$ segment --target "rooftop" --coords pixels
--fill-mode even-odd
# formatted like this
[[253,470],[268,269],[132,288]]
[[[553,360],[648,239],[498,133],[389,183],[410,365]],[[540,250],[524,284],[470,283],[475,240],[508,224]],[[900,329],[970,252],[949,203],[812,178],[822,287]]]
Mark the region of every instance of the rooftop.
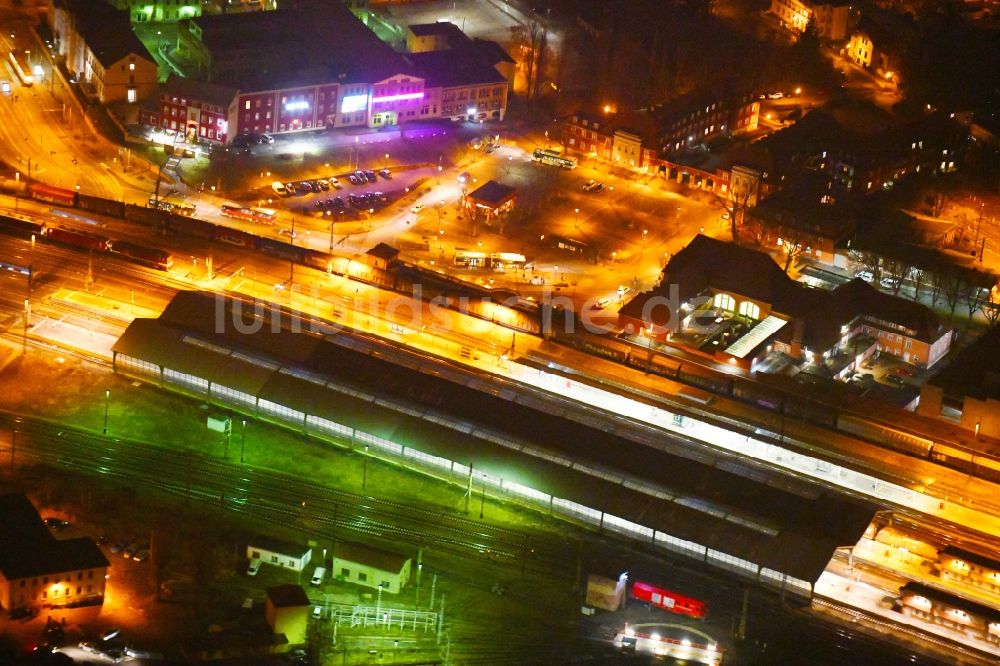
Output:
[[23,493],[0,495],[0,524],[2,531],[0,542],[0,572],[8,580],[104,567],[108,567],[108,560],[91,538],[57,540],[45,525],[31,501]]
[[105,67],[111,66],[132,54],[153,62],[153,58],[133,31],[130,23],[128,11],[117,9],[105,2],[91,2],[87,0],[65,0],[65,7],[72,16],[77,30],[100,63]]
[[496,54],[491,50],[484,50],[479,46],[471,44],[457,49],[411,53],[402,56],[411,69],[425,79],[425,87],[455,87],[478,84],[507,83],[506,78],[495,68]]
[[172,72],[160,87],[160,95],[173,96],[202,101],[224,109],[228,108],[238,93],[236,89],[231,87],[178,76]]
[[967,396],[982,400],[990,399],[1000,401],[1000,352],[1000,326],[995,325],[978,339],[951,358],[946,367],[929,380],[930,384],[943,388],[946,394],[954,396]]
[[303,589],[300,585],[292,584],[283,584],[267,588],[266,593],[267,597],[274,607],[281,608],[308,606],[310,602],[308,597]]
[[[686,447],[669,434],[659,438],[657,447],[569,419],[545,402],[536,400],[518,402],[467,387],[468,378],[424,374],[415,359],[400,359],[408,353],[378,340],[342,333],[324,335],[288,330],[290,318],[282,313],[282,326],[272,327],[278,306],[259,308],[260,332],[241,334],[216,324],[234,305],[216,302],[217,295],[182,291],[158,320],[136,320],[113,348],[121,355],[157,354],[157,362],[173,369],[186,362],[193,348],[181,340],[194,336],[226,352],[210,352],[240,360],[230,365],[228,379],[221,364],[217,381],[224,386],[240,386],[244,363],[253,363],[271,375],[253,395],[320,418],[332,420],[433,456],[440,456],[571,501],[582,503],[685,539],[696,541],[804,579],[816,580],[837,545],[857,540],[871,518],[871,507],[824,495],[821,490],[795,483],[775,487],[748,471],[709,466],[685,456]],[[152,348],[130,332],[150,326],[177,331],[173,338],[164,334],[164,348]],[[205,378],[196,358],[188,371]]]
[[498,207],[516,195],[516,188],[498,182],[493,180],[490,180],[468,194],[466,198],[476,200],[492,207]]
[[374,548],[362,544],[340,541],[334,546],[333,556],[337,559],[367,566],[382,571],[393,573],[399,573],[403,567],[410,558],[395,553]]
[[250,540],[249,545],[252,548],[256,548],[273,553],[297,557],[303,556],[311,550],[308,545],[279,539],[267,536],[257,535]]

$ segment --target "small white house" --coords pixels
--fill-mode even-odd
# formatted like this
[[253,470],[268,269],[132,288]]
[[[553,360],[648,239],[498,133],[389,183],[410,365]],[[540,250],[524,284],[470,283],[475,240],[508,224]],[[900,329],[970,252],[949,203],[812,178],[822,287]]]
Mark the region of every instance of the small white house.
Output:
[[263,563],[297,571],[301,571],[307,567],[311,559],[312,550],[309,546],[280,540],[264,536],[255,536],[247,546],[247,557],[251,559],[258,558]]
[[340,542],[334,547],[332,573],[337,579],[373,588],[379,588],[388,593],[399,593],[409,580],[411,569],[411,558],[394,553],[354,543]]

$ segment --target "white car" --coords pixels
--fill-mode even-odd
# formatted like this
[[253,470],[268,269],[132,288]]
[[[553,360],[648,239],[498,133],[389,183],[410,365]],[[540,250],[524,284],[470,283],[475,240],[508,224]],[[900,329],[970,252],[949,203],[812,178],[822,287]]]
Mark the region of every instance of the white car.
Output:
[[856,277],[861,279],[869,283],[873,282],[875,276],[869,271],[861,271],[856,273]]
[[5,81],[0,81],[0,92],[5,95],[9,95],[11,92],[11,85],[9,81],[3,80]]
[[261,559],[256,557],[251,559],[247,571],[247,576],[254,577],[259,573],[261,567],[262,561]]
[[411,213],[417,214],[421,212],[425,207],[425,204],[418,203],[411,208]]

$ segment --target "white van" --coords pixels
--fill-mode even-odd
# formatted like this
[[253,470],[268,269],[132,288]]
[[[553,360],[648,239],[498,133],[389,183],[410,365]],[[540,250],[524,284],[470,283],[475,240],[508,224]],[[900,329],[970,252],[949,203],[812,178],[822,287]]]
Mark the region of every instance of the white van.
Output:
[[283,183],[279,181],[274,181],[271,186],[273,190],[278,196],[285,197],[290,196],[291,193],[289,191]]
[[325,567],[320,566],[315,568],[311,581],[311,586],[319,586],[323,584],[325,577],[326,571]]

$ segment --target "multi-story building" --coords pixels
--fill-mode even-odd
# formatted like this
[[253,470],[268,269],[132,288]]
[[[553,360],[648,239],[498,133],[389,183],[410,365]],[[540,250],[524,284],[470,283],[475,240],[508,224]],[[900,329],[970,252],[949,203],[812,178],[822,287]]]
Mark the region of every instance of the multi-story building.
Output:
[[1000,327],[995,326],[973,343],[964,349],[942,370],[926,382],[922,388],[917,409],[918,414],[949,421],[970,432],[1000,439],[1000,356],[997,352],[1000,347]]
[[678,98],[653,109],[658,144],[664,153],[674,152],[703,142],[717,135],[736,135],[754,131],[758,128],[760,103],[758,95],[750,93],[735,94],[723,93],[695,92]]
[[777,17],[783,27],[800,34],[808,26],[810,19],[814,19],[817,31],[821,38],[830,41],[839,41],[846,38],[850,11],[850,0],[829,0],[823,1],[801,0],[771,0],[770,13]]
[[158,79],[157,65],[145,47],[133,33],[126,13],[102,2],[88,3],[83,0],[57,0],[47,16],[54,39],[54,47],[65,59],[66,69],[75,76],[82,90],[104,104],[121,101],[135,103],[156,93]]
[[807,113],[801,120],[754,143],[753,148],[767,167],[768,183],[787,182],[805,171],[824,174],[838,190],[867,193],[893,187],[895,182],[915,173],[948,173],[960,168],[962,152],[968,138],[968,129],[944,114],[929,112],[904,120],[864,102],[845,101]]
[[0,529],[3,535],[0,539],[0,606],[8,611],[12,609],[103,602],[108,560],[91,538],[56,539],[50,531],[28,498],[22,494],[0,495]]
[[[178,54],[198,64],[201,74],[215,84],[238,90],[227,110],[227,126],[221,142],[243,133],[286,133],[316,129],[358,126],[383,127],[424,119],[449,118],[456,120],[503,120],[510,86],[505,68],[513,62],[496,43],[469,39],[450,23],[446,39],[436,39],[410,55],[395,52],[338,2],[319,5],[305,0],[299,7],[272,12],[231,16],[207,16],[179,22]],[[302,54],[303,40],[318,46],[313,52]],[[197,104],[210,104],[211,100],[193,98]],[[267,43],[268,49],[257,48],[259,43]],[[432,47],[447,47],[443,50],[425,50]]]
[[158,127],[167,132],[175,132],[182,140],[193,143],[199,140],[224,143],[228,140],[229,115],[238,93],[232,88],[171,75],[160,87],[158,96],[148,100],[140,110],[140,125]]
[[791,279],[768,254],[700,235],[668,261],[657,288],[637,295],[619,311],[619,325],[624,331],[661,341],[749,370],[772,351],[779,351],[804,363],[823,363],[839,357],[834,377],[853,371],[868,356],[878,351],[890,353],[919,367],[931,367],[949,350],[953,332],[927,308],[911,301],[884,294],[858,278],[831,291],[809,288]]
[[202,7],[202,0],[108,0],[116,8],[127,12],[132,22],[136,23],[151,22],[171,22],[201,15]]
[[852,32],[845,53],[847,57],[860,66],[870,70],[883,80],[898,83],[903,63],[903,57],[915,44],[916,28],[912,18],[873,10],[864,14]]

